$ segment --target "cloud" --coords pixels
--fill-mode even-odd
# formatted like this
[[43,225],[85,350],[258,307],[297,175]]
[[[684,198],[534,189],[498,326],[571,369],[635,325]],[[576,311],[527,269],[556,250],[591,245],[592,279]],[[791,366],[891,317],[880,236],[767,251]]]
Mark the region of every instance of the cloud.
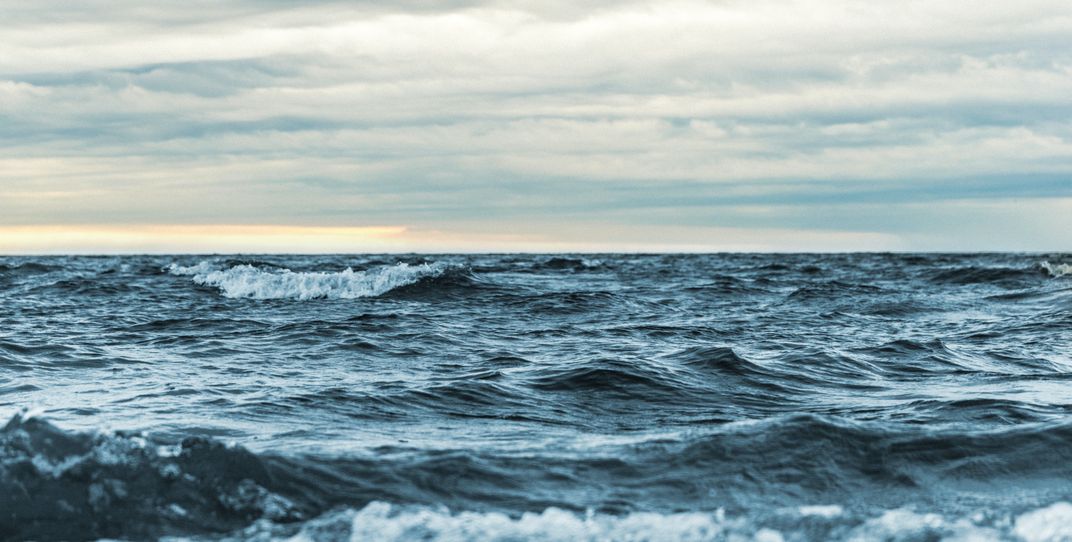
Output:
[[[553,231],[543,216],[564,215],[575,228],[552,228],[559,240],[603,239],[640,219],[691,244],[687,227],[840,232],[856,240],[877,234],[928,247],[958,248],[971,240],[933,213],[918,214],[917,205],[955,209],[977,201],[976,213],[1006,221],[1027,243],[1069,248],[1065,235],[1032,230],[1039,221],[1003,210],[1016,198],[1034,199],[1033,208],[1057,212],[1050,202],[1069,197],[1072,163],[1072,13],[1067,2],[759,2],[588,3],[495,1],[366,3],[196,2],[179,7],[127,2],[0,2],[10,20],[0,32],[0,224],[282,224],[312,226],[404,225],[422,230],[469,232],[473,216],[516,221],[531,241]],[[913,237],[914,221],[866,222],[872,204],[945,230],[934,238]],[[819,226],[799,216],[828,216]]]

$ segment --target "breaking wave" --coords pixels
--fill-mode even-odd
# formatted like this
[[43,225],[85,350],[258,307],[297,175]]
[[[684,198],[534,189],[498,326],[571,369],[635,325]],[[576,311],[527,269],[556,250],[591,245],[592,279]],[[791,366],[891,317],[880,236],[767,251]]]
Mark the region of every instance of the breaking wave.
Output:
[[571,542],[631,541],[635,542],[714,541],[734,540],[764,542],[782,542],[786,540],[886,541],[955,540],[1053,542],[1072,539],[1072,504],[1060,502],[1015,516],[992,518],[980,513],[962,517],[915,511],[908,508],[891,509],[871,517],[861,517],[836,505],[803,506],[781,510],[764,518],[733,515],[721,509],[709,512],[657,513],[639,512],[621,516],[602,514],[579,514],[555,508],[514,518],[502,513],[465,511],[454,513],[445,509],[399,506],[374,501],[362,509],[333,512],[306,523],[297,531],[269,522],[261,522],[242,532],[237,539],[310,541],[333,540],[377,540],[386,542],[420,540],[429,542],[478,540],[496,542],[531,540]]
[[354,299],[380,296],[397,289],[440,278],[467,272],[464,267],[440,263],[425,263],[414,265],[399,263],[393,266],[382,266],[359,271],[348,268],[340,272],[297,272],[283,268],[264,269],[247,263],[222,269],[209,262],[202,262],[194,266],[181,266],[173,263],[166,270],[174,276],[191,276],[196,284],[218,288],[227,298],[270,299]]
[[1072,264],[1051,263],[1047,261],[1043,261],[1039,263],[1039,268],[1049,276],[1055,278],[1072,275]]

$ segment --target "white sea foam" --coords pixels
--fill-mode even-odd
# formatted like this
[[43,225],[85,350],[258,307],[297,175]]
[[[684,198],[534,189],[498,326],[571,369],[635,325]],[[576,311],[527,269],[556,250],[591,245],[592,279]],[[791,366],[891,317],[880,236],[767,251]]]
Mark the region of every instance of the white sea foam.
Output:
[[810,506],[801,506],[798,510],[802,516],[817,516],[827,518],[833,518],[844,514],[844,510],[841,506],[835,505],[812,505]]
[[992,527],[979,525],[967,518],[947,518],[935,513],[919,513],[906,509],[888,510],[877,517],[868,520],[850,530],[846,536],[839,538],[851,542],[938,540],[953,542],[975,541],[979,542],[1009,540],[1009,536]]
[[[493,512],[451,512],[444,508],[403,507],[375,501],[363,509],[332,512],[308,522],[293,536],[270,522],[261,522],[245,530],[238,538],[257,540],[288,539],[293,542],[332,540],[425,541],[431,542],[494,541],[681,541],[731,541],[780,542],[788,540],[812,540],[820,532],[825,539],[852,542],[938,540],[953,542],[977,541],[1054,542],[1072,540],[1072,504],[1061,502],[1013,517],[987,519],[984,513],[968,517],[950,517],[935,513],[918,512],[902,508],[857,517],[833,506],[803,507],[799,519],[782,518],[777,529],[757,523],[744,517],[730,517],[722,511],[663,514],[640,512],[619,516],[600,514],[580,514],[552,508],[540,513],[528,513],[515,517]],[[820,514],[804,513],[813,509],[825,512]]]
[[1065,502],[1060,502],[1047,507],[1022,514],[1016,520],[1013,533],[1018,537],[1026,542],[1055,542],[1072,540],[1072,504]]
[[1047,261],[1043,261],[1039,263],[1039,267],[1050,276],[1055,278],[1072,275],[1072,264],[1067,264],[1051,263]]
[[180,266],[179,264],[175,263],[170,264],[166,269],[170,274],[178,276],[192,276],[210,273],[219,270],[219,267],[208,261],[203,261],[193,266]]
[[442,509],[420,508],[401,509],[386,503],[375,502],[356,512],[352,511],[310,522],[294,537],[292,541],[346,540],[356,541],[375,540],[386,542],[418,540],[439,542],[536,540],[552,542],[570,542],[627,540],[632,541],[702,541],[719,539],[725,534],[724,521],[719,513],[682,513],[676,514],[636,513],[621,517],[605,515],[579,515],[552,507],[541,513],[527,513],[516,519],[500,513],[461,512],[454,514]]
[[247,265],[242,265],[221,269],[208,262],[202,262],[197,265],[185,267],[173,264],[167,268],[172,275],[191,276],[196,284],[218,288],[225,297],[234,298],[269,299],[352,299],[378,296],[397,288],[414,284],[424,279],[438,277],[450,271],[454,266],[440,263],[413,265],[403,263],[360,271],[348,268],[340,272],[295,272],[287,269],[277,270],[267,270]]

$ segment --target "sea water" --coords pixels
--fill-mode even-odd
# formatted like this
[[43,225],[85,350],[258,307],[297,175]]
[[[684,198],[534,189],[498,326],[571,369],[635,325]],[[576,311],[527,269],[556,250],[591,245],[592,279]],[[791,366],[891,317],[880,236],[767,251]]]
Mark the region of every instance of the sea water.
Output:
[[251,540],[960,540],[1072,540],[1072,256],[1058,254],[574,255],[0,257],[0,539],[185,538]]

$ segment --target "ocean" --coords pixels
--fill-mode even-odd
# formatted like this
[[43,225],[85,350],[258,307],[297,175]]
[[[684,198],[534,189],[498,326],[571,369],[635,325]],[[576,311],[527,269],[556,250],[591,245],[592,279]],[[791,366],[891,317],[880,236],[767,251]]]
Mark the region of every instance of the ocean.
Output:
[[995,254],[428,255],[0,257],[0,539],[391,540],[733,541],[862,540],[1072,540],[1072,254]]

